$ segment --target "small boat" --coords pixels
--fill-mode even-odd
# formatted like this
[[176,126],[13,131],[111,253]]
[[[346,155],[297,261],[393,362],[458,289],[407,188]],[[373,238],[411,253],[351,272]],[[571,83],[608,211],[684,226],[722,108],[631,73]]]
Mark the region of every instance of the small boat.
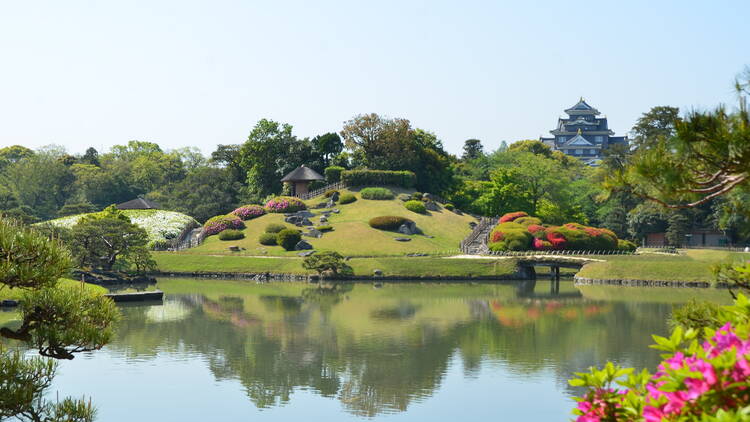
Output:
[[105,296],[111,298],[115,302],[132,302],[155,301],[159,301],[163,300],[164,291],[159,290],[152,291],[137,292],[127,293],[115,293],[105,294]]

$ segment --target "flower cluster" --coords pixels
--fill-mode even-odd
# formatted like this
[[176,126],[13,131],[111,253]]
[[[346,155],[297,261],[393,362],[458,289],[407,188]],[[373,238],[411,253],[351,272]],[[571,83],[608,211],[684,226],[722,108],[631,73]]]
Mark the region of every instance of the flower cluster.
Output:
[[291,213],[299,211],[306,209],[306,205],[302,201],[297,198],[293,197],[288,197],[280,196],[282,197],[277,197],[270,200],[265,204],[265,211],[273,213]]
[[259,205],[245,205],[238,208],[231,212],[231,214],[237,216],[243,220],[248,220],[256,218],[261,216],[266,213],[265,209]]
[[[587,393],[582,397],[573,413],[578,415],[577,421],[582,422],[643,420],[647,422],[689,420],[746,420],[739,416],[750,417],[750,330],[747,320],[750,315],[750,302],[740,294],[734,307],[729,307],[730,320],[717,330],[706,329],[708,340],[699,345],[694,329],[684,332],[679,328],[675,329],[670,338],[654,337],[657,343],[654,347],[668,352],[655,374],[651,375],[645,370],[640,374],[634,376],[632,368],[620,368],[608,363],[606,367],[600,370],[594,368],[588,373],[578,373],[576,378],[570,381],[571,385],[588,387]],[[612,388],[615,383],[625,389]],[[718,414],[724,418],[712,418]]]
[[205,222],[203,229],[204,236],[209,236],[217,234],[228,229],[240,229],[244,228],[244,224],[238,216],[230,214],[229,215],[215,216]]

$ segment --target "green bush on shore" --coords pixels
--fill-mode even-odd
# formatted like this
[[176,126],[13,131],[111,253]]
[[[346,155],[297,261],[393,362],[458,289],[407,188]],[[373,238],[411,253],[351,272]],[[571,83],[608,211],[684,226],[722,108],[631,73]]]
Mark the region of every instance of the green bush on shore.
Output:
[[239,230],[232,229],[228,229],[219,233],[219,239],[223,241],[226,241],[243,239],[245,236],[243,232]]
[[356,201],[357,199],[355,195],[350,193],[345,193],[339,196],[339,204],[348,204]]
[[425,204],[421,201],[413,200],[411,200],[404,203],[405,208],[406,208],[410,211],[421,214],[426,214],[427,210]]
[[394,195],[392,191],[386,188],[378,187],[369,187],[361,190],[360,195],[363,199],[374,200],[390,200],[394,198]]
[[289,251],[294,250],[297,244],[301,239],[301,234],[299,230],[293,229],[284,229],[277,233],[276,237],[276,241],[278,245],[282,246],[285,250]]

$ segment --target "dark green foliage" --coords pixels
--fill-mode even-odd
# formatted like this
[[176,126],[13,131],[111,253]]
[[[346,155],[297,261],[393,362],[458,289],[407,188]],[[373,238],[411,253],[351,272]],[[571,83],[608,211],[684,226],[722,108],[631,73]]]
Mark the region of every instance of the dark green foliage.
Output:
[[82,203],[66,204],[57,212],[60,217],[65,216],[75,215],[96,212],[97,210],[93,204],[86,202]]
[[415,191],[411,196],[412,199],[421,201],[423,198],[424,194],[421,192]]
[[637,245],[632,242],[626,240],[620,239],[618,239],[617,245],[617,249],[623,251],[634,251],[637,249]]
[[339,135],[335,131],[314,137],[311,141],[315,151],[321,157],[323,166],[328,166],[332,158],[338,154],[343,150],[343,143]]
[[531,225],[540,225],[542,224],[542,220],[538,218],[529,216],[524,216],[526,217],[521,217],[514,220],[513,221],[513,222],[527,227]]
[[336,183],[341,181],[341,175],[345,168],[338,166],[332,166],[325,168],[324,173],[325,178],[328,183]]
[[339,204],[348,204],[356,201],[357,199],[355,195],[351,193],[345,193],[340,196],[339,200]]
[[396,186],[406,188],[412,188],[416,182],[416,177],[414,173],[410,171],[396,171],[374,170],[346,170],[341,173],[341,178],[348,186],[357,187],[355,186],[383,185]]
[[515,222],[500,223],[490,234],[490,249],[494,251],[518,251],[531,249],[533,236],[524,225],[519,224]]
[[669,324],[672,329],[680,327],[684,330],[691,329],[695,329],[698,333],[699,339],[704,339],[705,332],[704,328],[719,329],[723,324],[720,317],[720,306],[709,302],[700,302],[694,299],[684,305],[673,309],[672,313],[669,320]]
[[369,187],[361,190],[360,195],[363,199],[374,200],[389,200],[394,199],[394,195],[392,191],[386,188],[374,187]]
[[427,212],[424,202],[415,200],[411,200],[404,203],[404,206],[410,211],[421,214],[426,214]]
[[480,140],[476,139],[469,139],[464,142],[462,160],[473,160],[478,158],[484,155],[483,147]]
[[21,226],[16,222],[5,219],[0,219],[0,287],[11,288],[35,288],[48,287],[54,285],[60,277],[64,277],[72,264],[70,253],[62,245],[59,241],[50,239],[29,228]]
[[259,243],[263,245],[272,246],[273,246],[277,245],[277,238],[276,233],[270,233],[266,232],[268,233],[262,233],[259,237]]
[[223,230],[219,235],[219,239],[225,241],[237,240],[242,239],[246,236],[245,235],[242,231],[234,229]]
[[407,222],[412,221],[404,217],[396,216],[378,216],[380,217],[375,217],[369,220],[369,225],[373,228],[381,230],[386,230],[393,231],[398,229],[402,225]]
[[675,211],[668,217],[668,226],[665,235],[666,240],[668,245],[676,247],[679,247],[687,243],[688,240],[685,235],[689,233],[691,227],[691,223],[688,217],[687,212],[683,211]]
[[456,208],[455,207],[452,203],[446,203],[444,206],[444,208],[450,211],[452,211]]
[[271,223],[266,226],[265,231],[267,233],[278,233],[283,230],[288,228],[286,225],[282,224],[275,223]]
[[337,252],[329,251],[325,251],[309,256],[304,259],[302,265],[304,269],[315,271],[320,275],[330,274],[333,278],[339,275],[348,275],[353,274],[353,270],[346,262],[343,256]]
[[281,246],[288,251],[295,250],[295,246],[301,239],[301,234],[299,230],[293,229],[284,229],[277,233],[277,244]]

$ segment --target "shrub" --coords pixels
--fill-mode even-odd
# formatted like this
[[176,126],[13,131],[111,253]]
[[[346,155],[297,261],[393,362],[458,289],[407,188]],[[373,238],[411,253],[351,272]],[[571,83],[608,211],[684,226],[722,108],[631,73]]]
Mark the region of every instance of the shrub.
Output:
[[227,229],[240,229],[244,228],[244,224],[240,218],[234,215],[223,215],[213,217],[206,221],[203,227],[203,231],[206,236],[209,236],[217,234]]
[[324,225],[316,227],[317,230],[323,232],[331,231],[333,230],[333,226],[329,225]]
[[272,246],[277,245],[277,238],[276,233],[262,233],[259,237],[259,243],[263,245]]
[[356,201],[357,199],[355,195],[350,193],[343,193],[339,198],[339,204],[346,204],[351,203]]
[[223,241],[226,241],[243,239],[245,236],[243,232],[239,230],[232,229],[228,229],[223,231],[219,234],[219,239]]
[[535,238],[533,239],[533,243],[532,245],[535,250],[550,250],[554,249],[554,248],[551,242],[539,238]]
[[421,214],[426,214],[427,210],[424,203],[420,201],[412,200],[411,200],[404,203],[404,206],[410,211]]
[[266,213],[265,209],[259,205],[244,205],[234,210],[231,214],[238,216],[241,220],[248,220],[256,218],[261,216]]
[[341,174],[345,169],[339,166],[332,166],[325,168],[324,173],[327,183],[335,183],[341,181]]
[[513,220],[513,222],[520,224],[527,227],[531,225],[541,225],[542,223],[541,219],[534,217],[528,216],[524,216],[526,217],[520,217]]
[[337,252],[327,251],[306,257],[303,261],[302,266],[306,269],[315,271],[321,276],[325,273],[330,273],[334,278],[340,274],[350,275],[354,273],[352,269],[345,261],[345,258]]
[[265,231],[267,233],[278,233],[283,230],[287,228],[285,225],[277,223],[271,223],[266,226]]
[[524,212],[520,211],[521,212],[513,212],[504,214],[499,220],[499,223],[502,223],[511,222],[518,218],[523,217],[528,217],[528,214]]
[[265,208],[267,212],[278,213],[291,213],[299,211],[306,209],[305,204],[299,199],[294,197],[290,197],[280,196],[281,197],[276,197],[270,200],[265,204]]
[[341,180],[350,186],[385,185],[397,186],[405,188],[412,188],[416,182],[416,177],[414,173],[410,171],[395,171],[373,170],[345,170],[341,172]]
[[373,228],[381,230],[396,230],[402,225],[407,222],[411,222],[412,221],[404,217],[396,216],[378,216],[380,217],[375,217],[369,220],[369,225]]
[[496,245],[493,250],[514,250],[512,251],[526,250],[530,249],[533,237],[532,234],[527,231],[526,227],[523,226],[514,222],[500,223],[490,234],[490,239],[491,245]]
[[411,196],[413,200],[420,200],[420,201],[424,199],[423,193],[419,192],[414,192]]
[[324,197],[329,198],[333,196],[334,195],[340,191],[333,189],[329,190],[328,190],[324,193]]
[[618,239],[617,249],[619,250],[626,251],[634,251],[637,249],[637,245],[633,242],[621,239]]
[[282,246],[285,250],[289,251],[294,250],[296,245],[301,239],[301,235],[299,230],[293,229],[284,229],[277,233],[276,237],[276,241],[278,245]]
[[446,203],[444,206],[444,208],[450,211],[452,211],[456,208],[455,207],[452,203]]
[[394,195],[392,191],[386,188],[378,187],[369,187],[361,190],[360,195],[363,199],[374,200],[389,200],[394,198]]

